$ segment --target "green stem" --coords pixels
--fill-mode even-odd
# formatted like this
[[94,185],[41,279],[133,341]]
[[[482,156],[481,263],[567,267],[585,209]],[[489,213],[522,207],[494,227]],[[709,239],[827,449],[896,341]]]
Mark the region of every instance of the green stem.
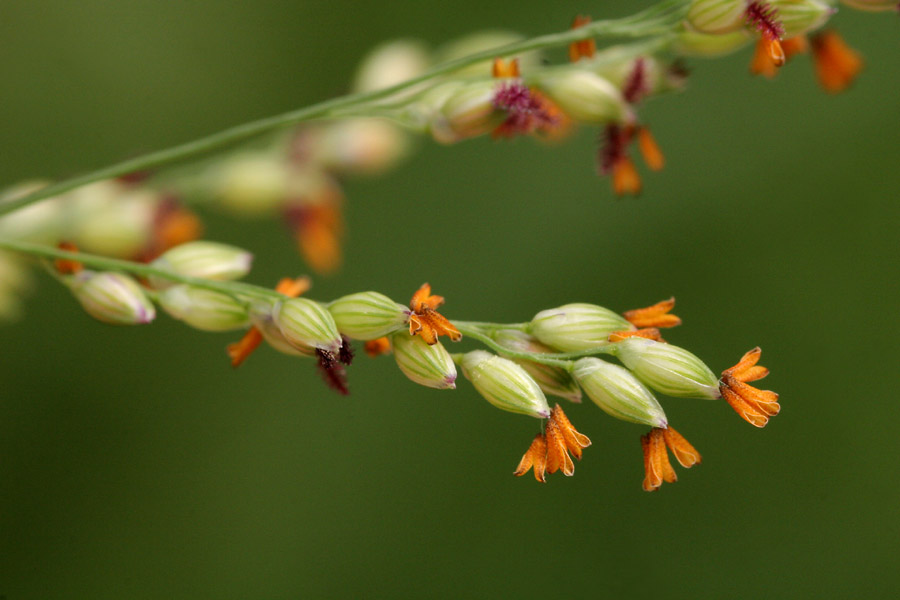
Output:
[[506,329],[509,329],[521,331],[527,331],[530,323],[513,323],[509,324],[488,322],[462,321],[454,320],[453,323],[458,326],[469,328],[485,329],[489,332]]
[[568,371],[573,370],[573,365],[571,361],[558,359],[556,355],[541,354],[515,351],[500,345],[490,337],[482,332],[480,328],[465,325],[464,322],[454,321],[453,323],[463,334],[482,343],[501,355],[510,358],[516,358],[562,368]]
[[665,0],[635,15],[621,19],[596,21],[578,29],[540,36],[483,51],[433,67],[417,77],[387,88],[335,98],[293,111],[247,123],[183,144],[137,157],[47,186],[23,197],[0,205],[0,216],[43,199],[50,198],[91,183],[136,172],[156,169],[176,162],[206,154],[265,133],[315,119],[327,118],[341,110],[359,106],[400,93],[422,83],[482,61],[546,48],[559,47],[590,37],[645,37],[669,33],[683,18],[689,3],[685,0]]
[[144,264],[78,252],[72,252],[41,245],[0,239],[0,248],[43,258],[75,260],[89,267],[105,270],[128,272],[135,275],[147,277],[151,276],[227,294],[231,296],[241,295],[272,299],[282,299],[282,295],[272,290],[245,283],[232,281],[216,281],[182,275]]

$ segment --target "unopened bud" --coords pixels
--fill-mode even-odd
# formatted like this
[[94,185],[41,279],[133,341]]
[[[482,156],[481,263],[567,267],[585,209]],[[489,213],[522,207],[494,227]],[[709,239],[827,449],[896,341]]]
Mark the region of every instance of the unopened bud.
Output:
[[82,271],[68,282],[74,295],[88,314],[105,323],[120,325],[142,324],[151,322],[155,317],[155,308],[136,281],[130,277],[121,273]]
[[821,27],[833,14],[835,9],[826,2],[819,0],[770,0],[769,4],[777,10],[777,19],[784,28],[784,38],[791,38]]
[[329,304],[328,309],[334,319],[339,332],[352,338],[367,341],[388,335],[404,327],[409,313],[407,308],[395,302],[386,296],[376,292],[364,292],[345,296],[336,300]]
[[[521,366],[535,381],[545,394],[557,396],[580,404],[582,396],[581,390],[569,372],[561,367],[539,363],[523,359],[513,358],[512,360]],[[552,353],[553,349],[541,343],[531,336],[523,332],[515,330],[501,330],[493,334],[494,339],[505,348],[519,352],[527,352],[539,354]]]
[[[182,275],[213,280],[234,280],[245,276],[250,270],[253,257],[248,251],[229,245],[206,241],[195,241],[179,245],[167,251],[149,265],[156,268]],[[149,279],[151,285],[158,289],[168,287],[172,284],[169,280],[151,275]]]
[[220,204],[227,209],[239,214],[248,216],[267,215],[283,204],[289,195],[291,172],[290,165],[279,157],[263,152],[254,153],[246,152],[231,157],[217,165],[207,174],[213,193]]
[[583,388],[591,400],[611,416],[627,421],[658,427],[664,427],[668,424],[665,413],[655,397],[631,372],[624,368],[596,358],[580,358],[574,365],[574,377]]
[[206,331],[227,331],[245,327],[250,319],[246,303],[226,294],[202,288],[182,284],[171,287],[160,292],[158,298],[161,307],[171,316],[194,328]]
[[734,52],[748,43],[751,39],[751,34],[746,30],[739,30],[725,34],[712,34],[690,31],[684,31],[679,34],[674,43],[674,48],[677,53],[689,56],[697,56],[710,58],[724,55]]
[[747,2],[743,0],[692,0],[686,19],[688,25],[697,31],[712,34],[721,34],[733,32],[743,28],[745,21],[745,13]]
[[411,336],[405,332],[398,332],[391,337],[394,357],[399,368],[410,380],[421,385],[437,389],[455,389],[455,383],[457,376],[456,367],[450,355],[440,342],[430,345],[424,342],[420,336]]
[[538,82],[538,87],[550,97],[566,115],[577,121],[588,123],[605,123],[622,121],[626,112],[626,104],[619,90],[610,82],[597,74],[587,71],[568,68],[563,72],[549,75]]
[[339,352],[343,342],[334,320],[326,308],[322,304],[303,297],[285,300],[275,308],[274,320],[289,343],[300,348],[318,349],[335,354]]
[[543,393],[538,385],[521,366],[509,360],[484,351],[477,350],[464,354],[461,363],[464,376],[471,381],[476,390],[489,402],[496,407],[511,412],[541,418],[550,417],[550,409]]
[[451,143],[490,132],[502,122],[503,114],[496,109],[493,100],[498,84],[493,81],[482,81],[461,86],[449,95],[431,122],[431,132],[436,141],[443,143]]
[[429,58],[426,46],[422,41],[406,39],[387,42],[376,47],[362,60],[354,79],[354,92],[368,92],[393,86],[419,75],[428,67]]
[[698,357],[682,348],[665,343],[637,337],[629,337],[616,344],[616,356],[643,382],[651,388],[661,393],[674,397],[683,397],[715,399],[720,396],[718,389],[718,379]]
[[531,321],[530,332],[540,341],[554,348],[564,351],[578,351],[591,349],[605,344],[609,335],[615,331],[630,330],[634,328],[626,319],[610,310],[596,305],[584,303],[575,303],[539,312]]

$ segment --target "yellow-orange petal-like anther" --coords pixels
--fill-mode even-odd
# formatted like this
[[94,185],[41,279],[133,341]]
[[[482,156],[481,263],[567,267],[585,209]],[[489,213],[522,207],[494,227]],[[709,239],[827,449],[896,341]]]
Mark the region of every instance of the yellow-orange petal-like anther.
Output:
[[640,126],[637,132],[639,150],[645,163],[651,170],[656,171],[663,169],[665,162],[664,156],[655,139],[646,127]]
[[334,272],[340,267],[342,260],[341,242],[343,235],[343,220],[340,208],[337,204],[323,204],[303,208],[301,217],[294,233],[298,248],[305,260],[313,270],[319,273],[329,274]]
[[492,76],[495,78],[515,78],[520,77],[519,59],[511,59],[510,61],[506,61],[500,58],[495,58],[492,65]]
[[[592,38],[576,41],[569,45],[568,52],[570,62],[576,62],[582,58],[592,58],[596,52],[596,41]],[[573,21],[571,28],[576,29],[585,26],[591,22],[591,16],[577,15]]]
[[620,157],[612,167],[612,180],[614,193],[619,196],[630,194],[636,196],[640,194],[642,186],[640,177],[632,161],[627,157]]
[[364,349],[367,355],[373,358],[390,352],[391,348],[390,343],[387,337],[381,337],[365,342]]
[[569,453],[579,460],[582,455],[582,449],[591,445],[590,439],[576,430],[563,411],[558,403],[552,411],[544,427],[544,433],[537,435],[513,474],[520,476],[527,472],[533,466],[536,479],[544,483],[546,473],[554,473],[560,470],[568,476],[574,475],[574,463]]
[[863,61],[861,55],[845,43],[841,36],[832,30],[828,30],[812,38],[812,48],[816,74],[821,85],[827,92],[834,93],[842,91],[849,87],[863,67]]
[[577,431],[568,419],[560,405],[557,403],[551,413],[550,420],[555,422],[562,435],[567,449],[575,458],[580,460],[582,456],[582,449],[591,445],[591,440],[586,436]]
[[427,282],[416,291],[411,300],[410,305],[411,312],[408,322],[410,335],[420,335],[427,344],[432,345],[436,343],[440,335],[446,335],[453,341],[459,341],[463,336],[453,324],[434,309],[444,303],[444,297],[432,295],[430,286]]
[[791,59],[795,55],[804,53],[808,50],[809,46],[807,38],[803,35],[799,35],[794,37],[782,40],[781,44],[783,49],[786,61]]
[[772,59],[769,53],[767,41],[765,38],[760,38],[757,42],[755,46],[753,57],[750,64],[750,72],[755,75],[761,75],[770,79],[774,78],[778,71],[778,67]]
[[567,444],[562,432],[556,420],[551,418],[547,423],[545,429],[545,435],[547,446],[547,472],[552,474],[561,469],[566,476],[572,476],[574,473],[574,464],[567,450]]
[[780,406],[778,402],[778,393],[760,390],[746,383],[760,379],[768,375],[768,368],[756,365],[762,352],[758,347],[746,353],[736,365],[724,371],[719,384],[720,393],[733,409],[748,422],[757,427],[763,427],[767,424],[770,417],[777,415],[780,411]]
[[[762,75],[770,79],[776,75],[780,65],[773,59],[770,48],[770,41],[765,38],[760,38],[755,47],[753,58],[751,62],[750,69],[751,73],[755,75]],[[783,57],[783,64],[796,55],[807,51],[808,47],[806,36],[800,35],[780,41],[780,45]]]
[[662,337],[658,328],[652,327],[633,330],[626,330],[614,332],[608,336],[608,341],[613,343],[618,342],[630,337],[639,337],[665,343],[665,341]]
[[669,460],[667,446],[673,453],[681,465],[688,468],[701,462],[701,456],[687,440],[670,427],[666,429],[655,428],[641,437],[641,441],[644,459],[645,476],[642,484],[645,491],[654,491],[660,487],[663,482],[672,483],[677,481],[677,476]]
[[521,476],[528,472],[529,469],[534,469],[534,475],[537,481],[544,483],[546,479],[547,446],[545,438],[543,434],[537,434],[514,472],[514,476]]
[[763,39],[766,51],[767,51],[773,63],[776,67],[780,67],[784,65],[786,59],[784,50],[779,39],[772,39],[765,37]]
[[231,360],[232,367],[236,368],[242,364],[246,358],[263,342],[263,337],[259,330],[255,327],[251,327],[245,334],[240,341],[228,345],[226,351]]
[[675,298],[672,297],[648,307],[630,310],[623,313],[624,318],[638,328],[670,328],[681,324],[681,319],[675,315],[669,314],[675,305]]
[[702,458],[698,451],[680,434],[670,426],[662,432],[666,444],[682,467],[689,468],[702,462]]

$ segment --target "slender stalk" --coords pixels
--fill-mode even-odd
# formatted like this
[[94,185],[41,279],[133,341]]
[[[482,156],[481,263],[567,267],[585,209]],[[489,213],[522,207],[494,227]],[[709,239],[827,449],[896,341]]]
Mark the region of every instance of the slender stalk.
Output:
[[573,370],[573,365],[571,361],[554,358],[558,355],[541,354],[515,351],[502,346],[485,334],[478,328],[462,325],[458,322],[454,322],[454,324],[464,336],[467,336],[482,343],[501,355],[510,358],[516,358],[562,368],[568,371]]
[[482,61],[537,50],[562,46],[590,37],[645,37],[670,33],[687,12],[687,0],[665,0],[635,15],[620,19],[596,21],[578,29],[540,36],[472,54],[465,57],[438,65],[418,76],[390,87],[365,93],[353,94],[328,100],[300,109],[236,126],[208,136],[179,145],[140,156],[47,186],[23,197],[0,205],[0,216],[43,199],[53,197],[94,182],[117,177],[135,172],[156,169],[173,163],[200,156],[275,130],[296,125],[310,120],[327,118],[352,107],[359,107],[404,91],[420,84]]
[[93,268],[105,270],[126,272],[140,276],[153,276],[234,296],[251,296],[280,299],[285,297],[275,291],[246,283],[231,281],[218,281],[181,275],[145,264],[99,256],[80,252],[72,252],[41,245],[0,239],[0,248],[43,258],[74,260]]

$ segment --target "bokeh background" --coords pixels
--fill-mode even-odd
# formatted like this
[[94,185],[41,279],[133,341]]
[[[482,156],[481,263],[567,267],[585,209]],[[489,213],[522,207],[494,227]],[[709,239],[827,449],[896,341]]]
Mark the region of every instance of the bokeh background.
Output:
[[[491,408],[464,381],[454,393],[429,390],[406,381],[389,358],[359,358],[350,371],[353,395],[342,398],[325,389],[311,365],[264,349],[234,372],[222,350],[236,335],[199,333],[161,316],[151,328],[112,328],[93,321],[51,280],[43,278],[22,322],[0,329],[0,595],[11,600],[38,598],[557,597],[889,597],[899,591],[900,489],[897,476],[897,192],[900,187],[900,19],[843,10],[832,22],[866,56],[867,68],[851,92],[832,97],[818,90],[807,56],[798,58],[772,82],[748,76],[749,50],[715,61],[694,60],[687,93],[652,101],[642,109],[669,159],[665,171],[647,176],[642,198],[617,200],[593,171],[595,132],[586,128],[562,145],[478,140],[444,148],[425,140],[403,167],[379,178],[348,179],[346,266],[337,277],[317,278],[312,296],[323,299],[372,288],[403,301],[426,279],[448,300],[445,315],[472,320],[522,321],[541,309],[572,301],[596,302],[621,311],[675,295],[685,324],[666,338],[698,353],[718,372],[757,344],[773,374],[763,383],[782,394],[783,412],[763,431],[745,424],[722,402],[667,400],[669,419],[704,454],[704,463],[653,495],[642,491],[641,427],[612,420],[590,403],[567,409],[575,425],[595,441],[571,479],[553,475],[546,485],[510,476],[538,423]],[[436,45],[480,28],[499,27],[534,34],[565,28],[576,12],[612,17],[632,12],[648,2],[312,2],[219,0],[215,2],[5,0],[0,8],[0,186],[33,177],[62,177],[342,93],[365,50],[385,39],[413,35]],[[250,280],[262,284],[307,271],[279,222],[241,222],[212,213],[207,220],[209,237],[254,249],[257,264]]]

